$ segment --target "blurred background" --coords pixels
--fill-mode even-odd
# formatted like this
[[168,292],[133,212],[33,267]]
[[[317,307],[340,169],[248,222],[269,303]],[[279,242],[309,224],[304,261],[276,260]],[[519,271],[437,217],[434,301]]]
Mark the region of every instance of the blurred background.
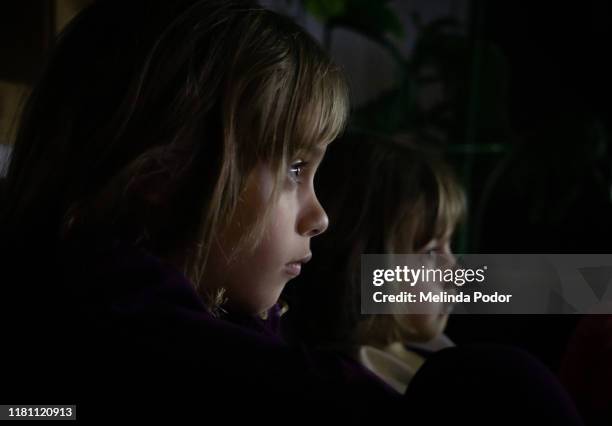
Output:
[[[612,39],[612,3],[593,0],[566,3],[465,0],[261,0],[263,5],[288,15],[310,31],[347,71],[351,88],[353,113],[349,127],[363,132],[392,135],[409,134],[440,151],[454,167],[468,194],[469,217],[457,232],[453,251],[460,253],[608,253],[612,232],[611,77],[608,42]],[[56,35],[74,15],[93,0],[22,0],[2,2],[0,14],[0,168],[5,164],[23,100],[34,83]],[[554,366],[576,318],[456,318],[452,319],[447,333],[457,341],[496,340],[521,344]]]

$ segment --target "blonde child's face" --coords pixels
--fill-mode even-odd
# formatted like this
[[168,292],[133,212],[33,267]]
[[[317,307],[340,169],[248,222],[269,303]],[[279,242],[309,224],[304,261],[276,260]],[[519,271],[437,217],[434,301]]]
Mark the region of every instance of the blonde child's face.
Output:
[[[286,283],[300,274],[301,266],[311,259],[310,244],[311,238],[325,231],[328,225],[328,219],[315,194],[313,181],[315,172],[323,157],[326,148],[322,147],[302,159],[297,159],[291,163],[284,183],[282,183],[276,200],[271,199],[274,183],[274,175],[270,167],[265,164],[258,165],[249,176],[244,193],[238,207],[238,212],[225,231],[221,233],[211,252],[207,276],[215,285],[223,287],[226,291],[227,306],[234,311],[255,315],[265,312],[276,303]],[[264,226],[263,238],[253,250],[244,250],[232,258],[230,254],[243,235],[245,229],[250,229],[265,210],[271,202],[269,219]]]
[[[428,341],[442,333],[446,326],[448,318],[448,311],[446,306],[442,303],[437,304],[429,303],[430,313],[403,315],[399,315],[395,318],[401,329],[413,338],[417,337],[422,341]],[[453,229],[440,238],[434,238],[417,251],[417,253],[426,254],[430,253],[443,258],[448,262],[449,266],[456,263],[451,247],[451,241]]]

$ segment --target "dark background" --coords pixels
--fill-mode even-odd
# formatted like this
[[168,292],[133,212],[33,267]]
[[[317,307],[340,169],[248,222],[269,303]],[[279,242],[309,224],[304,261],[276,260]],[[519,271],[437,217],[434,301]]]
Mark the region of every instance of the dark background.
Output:
[[[610,2],[592,0],[566,3],[465,0],[453,2],[399,2],[356,0],[300,1],[268,1],[270,6],[289,13],[309,29],[338,58],[364,57],[362,70],[353,64],[348,72],[362,77],[352,79],[356,100],[350,128],[384,134],[411,133],[440,150],[453,164],[467,192],[469,201],[469,218],[456,234],[455,252],[522,253],[608,253],[612,234],[612,151],[609,138],[612,122],[610,49],[612,14]],[[9,97],[21,96],[35,80],[56,32],[86,1],[21,0],[0,4],[0,116],[3,127],[18,110],[15,100]],[[520,344],[555,368],[578,316],[455,317],[451,319],[447,333],[458,342],[490,340]],[[378,49],[389,57],[390,72],[370,73],[367,54]],[[373,87],[378,88],[375,96],[359,96]],[[439,4],[451,5],[448,15]],[[6,89],[13,85],[26,89],[17,91]]]

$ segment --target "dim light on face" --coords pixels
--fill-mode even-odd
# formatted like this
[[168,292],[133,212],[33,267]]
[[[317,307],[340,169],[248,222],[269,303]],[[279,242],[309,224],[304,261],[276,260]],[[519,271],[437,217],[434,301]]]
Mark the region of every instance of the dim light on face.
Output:
[[[259,164],[250,174],[236,215],[217,240],[211,251],[207,275],[215,286],[224,287],[227,300],[227,307],[234,311],[256,315],[264,313],[276,303],[286,283],[300,274],[302,265],[311,259],[310,240],[325,231],[328,225],[328,217],[317,199],[314,189],[314,175],[325,153],[323,149],[303,159],[299,158],[291,162],[285,181],[279,189],[276,199],[272,199],[274,173],[267,164]],[[270,210],[261,239],[252,250],[242,250],[236,257],[231,254],[245,231],[251,227],[269,206]]]

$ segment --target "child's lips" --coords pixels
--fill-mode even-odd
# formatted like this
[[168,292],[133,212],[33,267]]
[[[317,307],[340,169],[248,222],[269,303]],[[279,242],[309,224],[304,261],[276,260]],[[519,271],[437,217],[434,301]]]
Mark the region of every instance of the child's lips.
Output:
[[307,263],[312,258],[312,254],[308,252],[308,254],[300,259],[295,260],[290,262],[285,265],[285,270],[289,275],[294,276],[298,276],[301,272],[302,264]]
[[285,265],[285,271],[290,275],[294,276],[298,276],[300,274],[302,265],[301,262],[292,262]]

